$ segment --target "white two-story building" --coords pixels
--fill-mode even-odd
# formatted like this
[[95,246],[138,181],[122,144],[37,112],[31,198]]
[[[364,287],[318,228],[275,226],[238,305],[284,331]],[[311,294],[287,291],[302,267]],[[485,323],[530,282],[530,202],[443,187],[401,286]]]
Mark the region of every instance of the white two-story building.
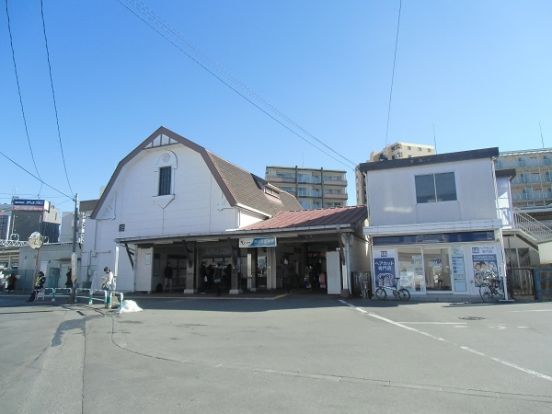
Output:
[[[193,293],[205,287],[202,272],[207,268],[220,273],[225,269],[224,289],[235,293],[239,291],[238,271],[244,271],[240,265],[257,268],[257,256],[247,255],[248,250],[239,248],[237,238],[230,235],[227,230],[241,228],[271,217],[280,211],[303,210],[295,197],[269,184],[264,180],[226,161],[193,142],[165,128],[161,127],[142,142],[119,163],[88,221],[82,255],[81,281],[89,280],[108,266],[117,274],[117,290],[149,292],[162,289],[166,266],[172,267],[172,279],[168,289],[175,291]],[[266,277],[258,283],[270,288],[270,282]]]
[[373,282],[376,286],[383,278],[385,283],[399,284],[409,289],[412,295],[479,295],[479,290],[476,274],[482,270],[492,271],[501,278],[505,278],[505,263],[502,230],[505,207],[504,191],[498,190],[494,161],[498,154],[498,147],[476,150],[403,159],[364,163],[358,167],[365,176],[369,226],[365,226],[365,234],[371,238],[371,259]]

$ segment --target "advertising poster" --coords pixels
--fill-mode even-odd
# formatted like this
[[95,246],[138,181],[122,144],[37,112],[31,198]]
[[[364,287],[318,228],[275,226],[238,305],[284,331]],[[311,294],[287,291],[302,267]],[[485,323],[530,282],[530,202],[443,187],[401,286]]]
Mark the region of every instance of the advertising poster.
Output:
[[498,262],[496,248],[494,246],[472,247],[472,258],[474,274],[474,283],[476,287],[479,287],[486,278],[491,277],[498,277],[499,274],[498,269]]
[[467,288],[466,281],[465,265],[464,258],[464,254],[461,249],[453,248],[451,257],[452,271],[453,278],[454,284],[454,292],[466,292]]
[[374,257],[374,268],[375,280],[376,286],[396,286],[395,274],[395,258],[393,252],[387,251],[379,251],[379,257]]

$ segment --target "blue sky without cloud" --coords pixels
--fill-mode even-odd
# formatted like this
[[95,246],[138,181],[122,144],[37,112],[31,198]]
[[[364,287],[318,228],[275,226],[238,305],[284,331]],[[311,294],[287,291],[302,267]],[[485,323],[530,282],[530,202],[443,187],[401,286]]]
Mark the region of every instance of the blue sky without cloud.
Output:
[[[351,169],[313,148],[236,95],[123,7],[129,0],[44,0],[44,9],[62,136],[72,188],[83,199],[96,198],[120,160],[155,129],[164,125],[222,157],[262,177],[268,164],[349,170],[349,204],[355,204],[354,177]],[[274,106],[349,159],[359,164],[384,146],[398,0],[247,0],[163,1],[143,0],[162,20],[181,33],[183,39]],[[388,142],[401,141],[433,144],[433,125],[439,153],[497,146],[503,151],[541,147],[540,122],[545,146],[552,146],[552,1],[457,1],[403,0],[399,43]],[[9,0],[8,5],[22,93],[35,158],[43,180],[69,194],[63,170],[52,103],[40,13],[40,0]],[[29,170],[34,171],[21,115],[11,55],[4,0],[0,12],[0,110],[2,151]],[[3,158],[0,185],[0,202],[9,202],[12,194],[28,197],[39,192],[39,183]],[[71,210],[71,201],[44,187],[41,194],[64,210]]]

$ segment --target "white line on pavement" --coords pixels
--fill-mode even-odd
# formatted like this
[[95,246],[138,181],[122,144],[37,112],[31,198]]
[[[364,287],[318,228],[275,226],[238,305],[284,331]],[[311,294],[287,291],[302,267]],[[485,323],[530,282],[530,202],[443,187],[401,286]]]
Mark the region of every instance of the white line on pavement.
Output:
[[419,325],[467,325],[467,323],[465,322],[416,322],[400,321],[402,322],[397,322],[399,323],[409,325],[407,324],[414,325],[412,324]]
[[483,353],[466,346],[459,345],[455,343],[433,335],[415,328],[407,326],[402,323],[398,322],[392,320],[376,314],[372,312],[368,312],[343,300],[338,301],[362,313],[364,313],[371,317],[382,321],[401,328],[407,330],[420,334],[441,342],[447,342],[465,351],[472,353],[481,357],[488,358],[500,364],[539,378],[552,382],[552,376],[547,375],[533,370],[522,367],[518,365]]
[[533,310],[520,310],[508,311],[514,313],[532,312],[552,312],[552,309],[537,309]]

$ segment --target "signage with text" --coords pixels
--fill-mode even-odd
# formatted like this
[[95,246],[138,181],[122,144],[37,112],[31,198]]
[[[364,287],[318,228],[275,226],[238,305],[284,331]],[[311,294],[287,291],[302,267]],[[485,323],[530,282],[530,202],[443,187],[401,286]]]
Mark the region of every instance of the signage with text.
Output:
[[277,239],[274,237],[256,237],[252,238],[239,238],[239,248],[256,248],[273,247],[277,247]]

